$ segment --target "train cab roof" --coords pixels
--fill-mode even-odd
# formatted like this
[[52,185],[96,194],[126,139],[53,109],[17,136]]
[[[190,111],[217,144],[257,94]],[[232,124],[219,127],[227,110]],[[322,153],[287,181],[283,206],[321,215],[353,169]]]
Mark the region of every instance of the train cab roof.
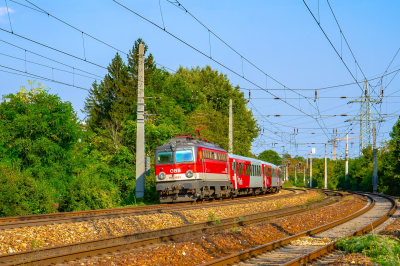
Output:
[[181,136],[179,137],[173,138],[168,141],[161,146],[160,146],[155,149],[170,149],[179,146],[194,146],[199,147],[208,148],[225,152],[227,152],[218,145],[194,138],[190,136]]

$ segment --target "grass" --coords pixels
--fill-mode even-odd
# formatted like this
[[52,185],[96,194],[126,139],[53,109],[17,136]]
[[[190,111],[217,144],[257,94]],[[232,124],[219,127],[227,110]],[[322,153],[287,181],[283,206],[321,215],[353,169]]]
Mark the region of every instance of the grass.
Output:
[[215,226],[216,225],[217,225],[221,223],[221,220],[220,219],[216,219],[215,215],[213,214],[215,213],[211,213],[210,215],[209,213],[208,219],[209,221],[213,221]]
[[321,195],[315,198],[309,199],[307,199],[307,202],[311,203],[312,202],[316,202],[321,200],[324,199],[325,196],[322,194]]
[[354,252],[363,254],[371,258],[371,260],[383,266],[400,265],[400,241],[394,238],[372,234],[369,234],[364,236],[348,238],[342,239],[338,241],[337,246],[339,249],[345,251],[349,253],[354,253]]

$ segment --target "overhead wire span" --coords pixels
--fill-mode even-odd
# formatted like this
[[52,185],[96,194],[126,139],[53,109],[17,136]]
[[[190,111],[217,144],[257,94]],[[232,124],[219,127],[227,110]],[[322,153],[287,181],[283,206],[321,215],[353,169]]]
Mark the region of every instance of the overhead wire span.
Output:
[[[330,44],[342,62],[348,71],[359,87],[362,92],[363,92],[363,90],[360,85],[359,85],[357,80],[352,73],[347,65],[344,61],[342,57],[339,53],[336,48],[333,44],[320,24],[309,7],[305,1],[306,0],[303,0],[303,2],[319,27]],[[378,112],[378,110],[373,106],[376,111]],[[340,26],[338,25],[340,30],[342,31],[340,28]],[[336,16],[335,18],[335,19],[337,23]],[[343,37],[344,37],[343,33],[342,32]],[[353,54],[354,60],[355,58]],[[331,10],[333,13],[332,9]],[[350,47],[349,48],[351,51]],[[328,3],[329,5],[329,2]],[[347,44],[347,41],[346,42]],[[357,64],[358,66],[358,63]],[[365,78],[365,75],[364,76]]]
[[[204,56],[208,58],[219,65],[223,67],[234,74],[242,78],[255,86],[260,88],[261,89],[262,89],[271,95],[275,97],[278,97],[252,81],[245,77],[241,75],[232,69],[228,67],[220,62],[212,58],[203,52],[186,42],[170,32],[161,28],[159,25],[152,21],[139,14],[126,6],[115,0],[113,0],[114,2],[127,10],[148,22],[167,33],[176,39]],[[311,117],[313,117],[312,116],[303,111],[291,104],[286,101],[282,100],[280,101],[282,101],[293,108]],[[318,124],[319,124],[319,120],[316,120]],[[311,103],[310,106],[312,106],[315,108]],[[252,62],[247,61],[250,63]],[[270,78],[272,78],[271,75]]]
[[[49,68],[61,71],[68,73],[72,73],[74,72],[72,72],[65,70],[49,66],[32,61],[31,61],[24,59],[20,58],[5,54],[1,53],[0,54],[1,55],[6,56],[11,58],[23,61],[34,64]],[[88,78],[95,79],[97,79],[96,78],[84,75],[78,73],[74,73],[76,75],[77,75]],[[27,72],[26,68],[26,64],[25,67],[25,72]]]
[[[73,68],[73,67],[69,65],[56,60],[50,58],[34,52],[18,46],[8,42],[1,39],[0,38],[0,42],[2,42],[17,48],[38,56],[54,62],[68,67]],[[85,71],[81,69],[75,68],[75,69],[80,71],[97,77],[102,78],[101,76],[94,74],[90,72]]]
[[22,76],[26,76],[30,75],[30,77],[40,78],[43,79],[64,85],[73,87],[88,91],[90,91],[91,90],[81,87],[77,86],[62,82],[52,79],[44,77],[31,73],[26,73],[26,72],[11,68],[6,66],[0,65],[0,67],[6,68],[14,71],[21,72],[24,74],[9,72],[10,71],[1,70],[0,68],[0,71],[5,72]]

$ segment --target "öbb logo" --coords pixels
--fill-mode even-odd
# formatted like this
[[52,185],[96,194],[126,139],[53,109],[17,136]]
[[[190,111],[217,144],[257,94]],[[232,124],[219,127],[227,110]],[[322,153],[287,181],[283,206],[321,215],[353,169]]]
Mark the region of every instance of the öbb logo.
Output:
[[170,169],[170,173],[180,173],[181,171],[181,169]]

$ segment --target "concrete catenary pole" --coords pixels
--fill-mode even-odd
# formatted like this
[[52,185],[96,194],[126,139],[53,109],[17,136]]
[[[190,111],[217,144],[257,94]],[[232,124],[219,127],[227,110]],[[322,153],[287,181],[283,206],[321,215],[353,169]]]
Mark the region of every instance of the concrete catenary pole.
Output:
[[287,165],[286,166],[286,181],[290,180],[289,179],[289,169]]
[[377,156],[376,139],[376,123],[374,123],[373,133],[374,135],[374,141],[373,158],[373,177],[372,181],[373,185],[373,193],[377,193],[378,176],[377,173]]
[[325,164],[324,179],[324,189],[327,189],[327,145],[325,142]]
[[345,153],[346,151],[345,166],[345,179],[347,182],[348,178],[348,133],[346,133],[346,149]]
[[137,114],[137,132],[136,155],[136,197],[140,198],[144,197],[145,181],[145,151],[144,118],[144,48],[143,44],[139,44],[139,55],[138,78],[138,91]]
[[229,147],[228,151],[229,153],[233,153],[233,123],[232,118],[233,114],[232,109],[232,99],[230,99],[229,102]]
[[310,187],[312,187],[312,151],[310,154]]

